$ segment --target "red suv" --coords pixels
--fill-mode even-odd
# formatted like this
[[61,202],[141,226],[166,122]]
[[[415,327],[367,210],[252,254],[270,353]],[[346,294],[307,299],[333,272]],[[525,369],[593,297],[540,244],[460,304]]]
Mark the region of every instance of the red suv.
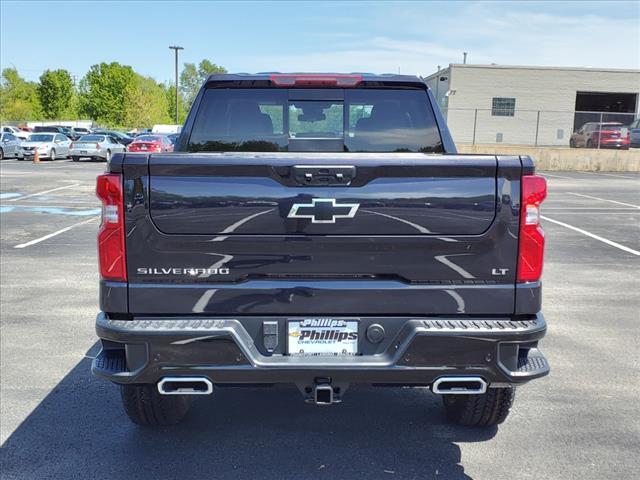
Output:
[[608,148],[629,149],[630,145],[630,138],[629,129],[621,123],[617,122],[587,122],[578,131],[573,133],[570,139],[570,146],[575,148],[579,147],[594,148]]

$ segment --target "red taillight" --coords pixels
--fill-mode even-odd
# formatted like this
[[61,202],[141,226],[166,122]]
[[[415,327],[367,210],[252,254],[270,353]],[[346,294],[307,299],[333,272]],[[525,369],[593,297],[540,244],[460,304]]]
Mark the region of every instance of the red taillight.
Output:
[[304,86],[325,86],[348,87],[354,87],[363,81],[362,75],[357,75],[345,74],[341,75],[337,74],[271,74],[270,81],[275,85],[281,87]]
[[97,142],[95,147],[97,150],[100,149],[100,144],[98,143]]
[[123,209],[122,177],[118,174],[101,174],[97,178],[96,194],[102,202],[102,220],[98,234],[98,248],[100,271],[101,277],[108,280],[127,281],[125,250],[125,243]]
[[521,189],[521,210],[518,265],[517,270],[517,282],[523,282],[536,281],[540,279],[543,267],[544,245],[544,232],[540,224],[540,206],[547,194],[546,180],[542,177],[534,175],[522,176]]
[[74,149],[74,145],[72,142],[69,146],[70,149]]

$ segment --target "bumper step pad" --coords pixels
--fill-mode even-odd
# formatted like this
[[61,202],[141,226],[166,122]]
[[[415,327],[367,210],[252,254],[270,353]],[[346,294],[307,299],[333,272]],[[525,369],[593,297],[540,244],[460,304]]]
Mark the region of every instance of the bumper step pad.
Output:
[[539,351],[535,353],[530,353],[528,357],[518,359],[518,365],[517,372],[522,373],[533,374],[542,371],[548,371],[549,367],[548,363],[546,359]]
[[538,319],[526,320],[475,320],[463,319],[459,320],[441,319],[431,319],[422,321],[424,327],[430,330],[454,331],[487,332],[511,331],[524,332],[537,329],[540,325]]
[[111,375],[126,371],[126,357],[124,349],[103,349],[93,361],[93,369],[107,375]]

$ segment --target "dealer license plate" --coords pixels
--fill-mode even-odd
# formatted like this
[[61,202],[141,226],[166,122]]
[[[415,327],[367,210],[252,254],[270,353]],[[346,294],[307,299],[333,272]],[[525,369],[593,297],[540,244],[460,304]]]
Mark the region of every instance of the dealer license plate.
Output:
[[288,321],[288,354],[295,356],[341,356],[356,355],[358,351],[358,321],[349,319],[311,318]]

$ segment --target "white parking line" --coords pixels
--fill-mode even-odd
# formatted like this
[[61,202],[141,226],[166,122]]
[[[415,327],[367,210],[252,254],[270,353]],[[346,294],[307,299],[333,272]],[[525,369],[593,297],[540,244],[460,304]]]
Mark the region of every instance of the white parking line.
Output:
[[601,175],[614,177],[619,178],[632,179],[636,179],[633,177],[607,173],[599,172],[580,171],[578,173],[594,175]]
[[632,208],[626,207],[545,207],[543,211],[548,211],[552,210],[557,211],[566,211],[583,210],[587,210],[591,211],[592,210],[596,211],[600,210],[604,210],[608,212],[615,211],[635,212],[637,209],[636,207]]
[[587,231],[571,225],[541,215],[541,218],[546,221],[559,225],[587,236],[619,249],[637,256],[640,256],[640,251],[637,251],[630,248],[597,235]]
[[31,194],[13,198],[7,201],[15,201],[42,195],[65,189],[71,188],[82,185],[78,183],[74,183],[76,184],[67,185],[65,186],[52,189]]
[[625,206],[632,207],[639,209],[640,209],[640,206],[623,202],[616,201],[602,198],[588,195],[580,194],[581,193],[568,192],[569,194],[581,197],[597,200]]
[[569,179],[573,180],[575,178],[563,176],[553,174],[545,173],[547,172],[542,172],[538,174],[544,177],[558,178],[563,179]]
[[19,249],[25,248],[41,242],[61,234],[66,232],[78,226],[86,224],[99,218],[101,218],[98,216],[92,218],[72,225],[64,228],[52,233],[25,243],[14,246],[14,248]]
[[39,208],[58,209],[73,209],[86,210],[96,208],[100,208],[100,205],[77,205],[77,202],[72,202],[62,203],[58,202],[56,205],[48,204],[35,203],[15,204],[11,207],[28,208],[35,209]]
[[[580,211],[560,212],[556,212],[561,214],[564,213],[572,215],[619,215],[624,214],[628,215],[633,214],[640,214],[640,210],[636,209],[612,209],[605,211]],[[548,207],[545,211],[551,210]],[[562,209],[554,209],[557,210],[564,210]]]

